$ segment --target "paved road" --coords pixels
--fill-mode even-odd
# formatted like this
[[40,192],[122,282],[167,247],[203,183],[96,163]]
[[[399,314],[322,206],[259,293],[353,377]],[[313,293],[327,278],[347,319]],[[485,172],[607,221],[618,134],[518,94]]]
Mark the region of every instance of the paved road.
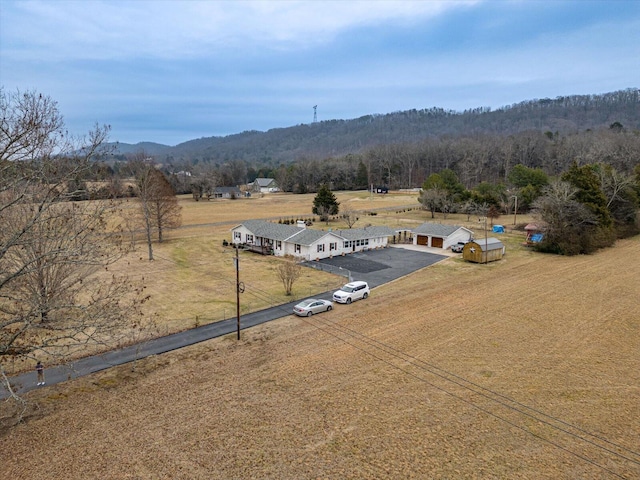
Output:
[[[81,359],[69,365],[47,368],[45,372],[47,386],[86,375],[149,356],[164,353],[238,331],[236,317],[218,322],[151,340],[140,344]],[[447,258],[445,255],[398,248],[387,248],[326,259],[316,262],[309,262],[308,266],[332,271],[353,279],[367,281],[372,288],[391,281]],[[241,316],[241,329],[246,329],[291,314],[293,307],[299,300]],[[36,388],[43,388],[36,385],[36,373],[34,371],[11,377],[11,381],[16,393],[21,394]],[[319,298],[331,299],[332,292],[325,292],[315,296]],[[0,399],[8,397],[7,389],[0,389]]]

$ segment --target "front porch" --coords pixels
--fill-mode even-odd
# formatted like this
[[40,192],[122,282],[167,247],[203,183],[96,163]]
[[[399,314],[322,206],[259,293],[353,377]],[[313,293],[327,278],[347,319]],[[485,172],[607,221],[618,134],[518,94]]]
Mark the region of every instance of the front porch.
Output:
[[244,248],[242,248],[246,251],[249,251],[257,253],[264,255],[273,255],[274,251],[272,245],[268,244],[263,245],[251,244],[245,244]]

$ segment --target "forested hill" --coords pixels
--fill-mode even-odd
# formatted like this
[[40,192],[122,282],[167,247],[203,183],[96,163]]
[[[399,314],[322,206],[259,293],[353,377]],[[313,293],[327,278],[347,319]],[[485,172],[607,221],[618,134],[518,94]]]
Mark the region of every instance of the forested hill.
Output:
[[275,165],[292,162],[303,158],[319,159],[361,152],[378,145],[415,143],[442,136],[457,137],[475,135],[507,135],[530,130],[566,134],[593,129],[608,128],[613,124],[620,125],[627,130],[640,130],[640,88],[632,88],[599,95],[579,95],[526,101],[498,109],[479,108],[458,112],[439,108],[419,109],[382,114],[375,114],[349,120],[332,120],[275,129],[266,132],[250,131],[223,137],[209,137],[188,141],[173,147],[144,142],[136,145],[118,144],[119,153],[129,153],[142,150],[162,161],[217,164],[231,160],[243,160],[250,164]]

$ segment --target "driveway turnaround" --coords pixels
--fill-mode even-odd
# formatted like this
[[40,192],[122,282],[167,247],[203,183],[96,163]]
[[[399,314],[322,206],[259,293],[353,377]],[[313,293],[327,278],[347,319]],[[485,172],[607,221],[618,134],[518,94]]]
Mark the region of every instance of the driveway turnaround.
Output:
[[397,279],[447,258],[447,256],[423,251],[406,249],[400,247],[366,251],[309,262],[305,262],[305,265],[345,276],[351,280],[360,280],[368,282],[369,286],[373,288]]
[[[46,368],[45,375],[46,383],[44,387],[37,386],[36,371],[10,377],[12,387],[18,395],[36,388],[42,388],[103,370],[111,367],[128,363],[153,355],[164,353],[238,331],[236,317],[158,338],[124,348],[89,357],[82,358],[71,364]],[[367,281],[371,288],[381,285],[433,264],[446,258],[447,256],[401,248],[387,248],[380,250],[375,250],[304,263],[308,266],[345,276],[345,284],[347,279]],[[241,316],[240,323],[241,330],[292,314],[293,307],[301,300],[298,300]],[[333,292],[325,292],[314,297],[330,300]],[[0,400],[9,396],[6,389],[0,387]]]

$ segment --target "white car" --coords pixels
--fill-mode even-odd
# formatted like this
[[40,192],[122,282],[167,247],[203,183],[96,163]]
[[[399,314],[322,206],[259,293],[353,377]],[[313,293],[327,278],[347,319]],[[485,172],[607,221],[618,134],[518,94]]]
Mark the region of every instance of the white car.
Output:
[[463,252],[464,245],[469,242],[458,242],[458,243],[451,246],[451,251],[455,253],[459,253]]
[[324,312],[329,311],[333,308],[333,304],[331,301],[320,299],[312,299],[314,298],[302,301],[293,308],[294,313],[299,316],[310,316],[316,313]]
[[333,293],[333,300],[336,302],[349,304],[356,300],[365,299],[369,296],[370,290],[367,282],[361,281],[355,281],[346,284],[339,290]]

